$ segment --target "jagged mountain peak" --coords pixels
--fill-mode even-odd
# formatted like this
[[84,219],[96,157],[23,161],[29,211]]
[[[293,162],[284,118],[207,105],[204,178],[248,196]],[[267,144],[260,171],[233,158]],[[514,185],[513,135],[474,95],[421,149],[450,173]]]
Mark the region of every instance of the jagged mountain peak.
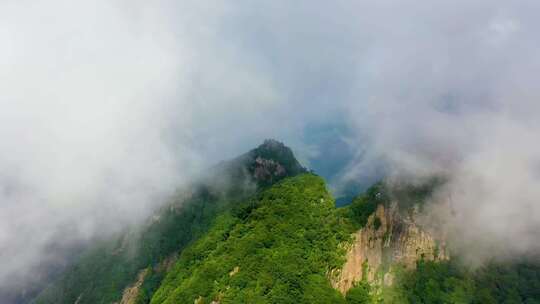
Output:
[[270,183],[287,176],[293,176],[307,171],[298,161],[295,157],[291,149],[283,144],[283,143],[273,139],[266,139],[263,144],[248,153],[249,157],[252,161],[249,165],[249,169],[256,181],[263,184]]
[[215,174],[219,176],[227,175],[232,180],[236,181],[249,179],[255,182],[258,186],[267,186],[286,177],[294,176],[307,171],[299,162],[294,155],[293,151],[283,143],[273,139],[266,139],[261,145],[238,157],[231,160],[222,162],[216,167]]

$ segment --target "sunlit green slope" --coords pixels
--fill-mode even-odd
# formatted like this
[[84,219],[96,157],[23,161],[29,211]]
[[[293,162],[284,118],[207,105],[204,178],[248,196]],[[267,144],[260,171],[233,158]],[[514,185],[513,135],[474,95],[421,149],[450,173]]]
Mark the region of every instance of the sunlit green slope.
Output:
[[343,297],[332,288],[327,278],[327,271],[343,263],[343,251],[339,249],[338,244],[347,240],[349,236],[345,225],[336,214],[333,200],[327,191],[322,178],[309,174],[304,174],[279,183],[233,212],[220,216],[208,234],[182,253],[177,263],[169,273],[152,299],[151,304],[170,303],[237,303],[344,303]]

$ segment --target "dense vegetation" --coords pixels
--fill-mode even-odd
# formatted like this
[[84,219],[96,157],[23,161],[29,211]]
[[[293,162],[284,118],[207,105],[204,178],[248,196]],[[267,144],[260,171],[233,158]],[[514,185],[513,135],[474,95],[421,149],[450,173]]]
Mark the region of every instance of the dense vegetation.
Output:
[[380,302],[385,303],[423,303],[427,304],[444,303],[462,303],[485,304],[506,303],[511,304],[525,303],[529,304],[540,303],[540,266],[533,263],[490,264],[474,271],[470,270],[454,261],[440,262],[419,261],[416,271],[399,271],[396,284],[392,287],[384,289]]
[[378,205],[388,203],[389,199],[389,195],[387,190],[383,183],[377,183],[371,187],[364,193],[355,198],[350,205],[341,209],[340,211],[342,215],[349,219],[354,226],[354,230],[364,227],[370,215],[376,210]]
[[209,234],[183,252],[174,268],[167,276],[162,285],[152,300],[151,304],[170,303],[209,303],[213,300],[218,300],[222,303],[344,303],[343,297],[331,287],[327,278],[327,271],[343,264],[343,252],[338,245],[350,238],[335,211],[334,202],[326,190],[322,179],[310,174],[305,174],[294,178],[287,179],[261,194],[254,203],[249,203],[235,212],[220,216]]
[[156,264],[169,257],[206,232],[217,214],[228,205],[229,201],[219,199],[202,191],[184,204],[181,209],[169,208],[161,210],[159,221],[150,223],[143,231],[128,233],[112,241],[103,241],[84,254],[74,266],[66,271],[60,281],[46,289],[35,302],[37,303],[73,303],[80,297],[79,303],[112,303],[120,298],[123,290],[126,286],[132,283],[142,269]]

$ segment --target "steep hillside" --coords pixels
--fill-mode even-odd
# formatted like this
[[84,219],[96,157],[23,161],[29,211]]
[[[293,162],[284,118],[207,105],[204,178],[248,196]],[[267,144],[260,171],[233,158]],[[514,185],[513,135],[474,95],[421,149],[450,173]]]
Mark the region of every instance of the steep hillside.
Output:
[[428,303],[472,303],[477,304],[494,303],[540,303],[540,264],[537,258],[516,257],[511,261],[494,261],[473,269],[459,261],[459,251],[451,254],[444,239],[439,236],[431,235],[417,222],[417,217],[432,192],[442,180],[435,179],[421,186],[397,185],[390,187],[377,183],[364,194],[355,199],[349,207],[342,209],[343,214],[356,225],[353,242],[347,244],[346,261],[342,267],[334,270],[331,275],[332,285],[344,294],[349,303],[386,303],[391,304]]
[[[36,297],[35,303],[75,303],[82,304],[111,303],[121,301],[123,295],[134,293],[137,289],[137,281],[143,276],[145,290],[150,293],[159,283],[169,265],[183,248],[206,233],[218,214],[233,207],[236,203],[245,199],[258,191],[288,176],[293,176],[306,170],[297,162],[289,148],[274,140],[266,140],[264,144],[242,156],[214,167],[204,173],[200,181],[181,191],[165,206],[140,227],[132,227],[125,233],[111,240],[103,240],[86,251],[73,266],[69,267],[60,278],[48,287]],[[142,274],[145,269],[151,270],[146,275]]]
[[328,270],[340,266],[343,261],[343,253],[337,246],[348,239],[349,235],[336,214],[333,201],[326,189],[322,179],[310,173],[286,180],[274,186],[236,212],[222,215],[207,235],[181,254],[177,263],[165,279],[161,287],[152,299],[151,304],[172,303],[339,303],[344,301],[337,291],[332,288],[327,278]]
[[342,209],[342,214],[349,218],[355,226],[352,243],[347,246],[346,262],[342,268],[332,270],[332,285],[341,292],[345,294],[359,282],[363,281],[377,286],[392,285],[394,276],[393,270],[396,266],[414,269],[418,260],[433,260],[438,261],[450,259],[444,244],[444,239],[437,239],[419,225],[416,218],[433,190],[440,182],[436,179],[419,186],[397,185],[389,187],[382,183],[376,184],[354,200],[350,206]]
[[390,286],[393,282],[393,266],[398,265],[410,269],[414,269],[418,260],[435,261],[441,261],[449,259],[443,240],[436,239],[416,223],[414,212],[406,215],[399,212],[398,202],[393,202],[388,208],[383,204],[378,205],[376,211],[369,217],[365,226],[354,233],[354,241],[347,252],[345,265],[340,269],[336,271],[336,276],[332,282],[333,286],[344,294],[358,282],[364,280],[373,284]]
[[[247,203],[235,212],[222,215],[208,234],[183,252],[174,268],[170,271],[152,300],[152,304],[174,303],[362,303],[375,300],[381,292],[380,286],[392,286],[394,273],[403,269],[414,269],[419,260],[447,260],[445,248],[415,222],[414,210],[418,210],[434,187],[433,183],[423,186],[389,190],[381,184],[375,185],[346,208],[336,209],[320,178],[309,174],[284,180],[263,193],[255,200]],[[362,286],[370,287],[361,290]]]

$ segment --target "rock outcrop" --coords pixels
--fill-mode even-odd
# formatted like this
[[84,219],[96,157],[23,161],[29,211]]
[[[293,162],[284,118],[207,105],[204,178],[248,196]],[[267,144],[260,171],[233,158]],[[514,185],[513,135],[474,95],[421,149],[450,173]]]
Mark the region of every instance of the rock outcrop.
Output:
[[391,285],[393,280],[392,268],[398,265],[411,269],[416,267],[416,263],[419,259],[434,260],[445,260],[449,258],[443,241],[436,239],[418,225],[415,219],[417,213],[414,209],[404,215],[399,209],[396,203],[392,203],[388,208],[382,204],[378,206],[376,211],[369,217],[366,226],[355,233],[353,242],[348,250],[345,263],[343,267],[331,273],[332,286],[344,294],[357,282],[361,280],[380,285]]
[[143,283],[149,271],[149,269],[145,269],[139,273],[137,277],[137,281],[132,285],[128,287],[124,290],[120,304],[135,304],[140,290]]
[[138,273],[136,281],[132,284],[124,289],[120,303],[116,302],[112,304],[136,304],[142,286],[146,279],[152,271],[156,272],[165,273],[169,271],[173,266],[177,259],[177,255],[172,255],[159,263],[155,265],[152,269],[148,268],[142,270]]

